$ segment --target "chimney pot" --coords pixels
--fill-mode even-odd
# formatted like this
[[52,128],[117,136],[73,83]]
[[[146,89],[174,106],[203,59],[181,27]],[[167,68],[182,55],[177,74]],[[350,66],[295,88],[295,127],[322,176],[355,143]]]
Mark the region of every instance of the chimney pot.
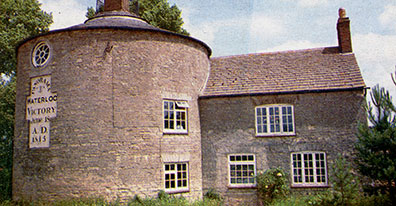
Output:
[[105,0],[104,5],[104,11],[124,11],[129,12],[129,0]]
[[339,8],[339,18],[346,18],[346,10],[343,8]]

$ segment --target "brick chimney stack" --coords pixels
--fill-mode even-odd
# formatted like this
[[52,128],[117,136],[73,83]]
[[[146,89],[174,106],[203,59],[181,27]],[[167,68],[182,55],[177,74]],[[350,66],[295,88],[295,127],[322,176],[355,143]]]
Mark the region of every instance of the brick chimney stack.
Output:
[[339,18],[337,24],[337,31],[338,35],[339,49],[341,53],[347,53],[352,52],[352,44],[350,30],[350,21],[348,17],[346,17],[346,11],[344,8],[340,8],[339,11]]
[[104,11],[124,11],[129,12],[129,0],[105,0],[104,5]]

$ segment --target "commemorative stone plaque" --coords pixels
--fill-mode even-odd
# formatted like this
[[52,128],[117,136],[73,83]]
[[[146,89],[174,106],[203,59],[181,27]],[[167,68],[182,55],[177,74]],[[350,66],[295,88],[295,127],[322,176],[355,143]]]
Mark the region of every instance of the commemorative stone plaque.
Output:
[[30,95],[26,101],[26,118],[29,122],[29,148],[44,148],[49,147],[50,133],[50,119],[56,117],[57,109],[57,94],[51,92],[51,76],[44,76],[36,77],[31,79],[31,88]]

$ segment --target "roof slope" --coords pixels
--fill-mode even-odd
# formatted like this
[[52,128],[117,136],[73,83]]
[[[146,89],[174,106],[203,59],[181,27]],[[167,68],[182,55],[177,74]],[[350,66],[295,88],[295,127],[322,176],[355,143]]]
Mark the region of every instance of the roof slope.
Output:
[[322,48],[271,53],[253,54],[212,58],[211,61],[211,71],[204,91],[202,97],[240,95],[246,95],[278,93],[301,92],[363,88],[365,85],[354,54],[350,53],[346,54],[339,53],[338,47]]

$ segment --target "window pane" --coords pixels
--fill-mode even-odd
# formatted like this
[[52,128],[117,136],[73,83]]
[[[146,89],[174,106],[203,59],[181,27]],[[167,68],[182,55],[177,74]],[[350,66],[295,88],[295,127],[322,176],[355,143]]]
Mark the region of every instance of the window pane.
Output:
[[247,161],[247,156],[245,155],[242,156],[242,161]]
[[170,121],[169,124],[169,129],[174,129],[174,121]]
[[231,178],[231,184],[237,183],[236,182],[236,178]]
[[169,127],[169,122],[167,121],[163,122],[166,123],[164,125],[165,129],[168,129]]
[[253,161],[254,160],[254,156],[253,155],[249,155],[248,158],[249,161]]

